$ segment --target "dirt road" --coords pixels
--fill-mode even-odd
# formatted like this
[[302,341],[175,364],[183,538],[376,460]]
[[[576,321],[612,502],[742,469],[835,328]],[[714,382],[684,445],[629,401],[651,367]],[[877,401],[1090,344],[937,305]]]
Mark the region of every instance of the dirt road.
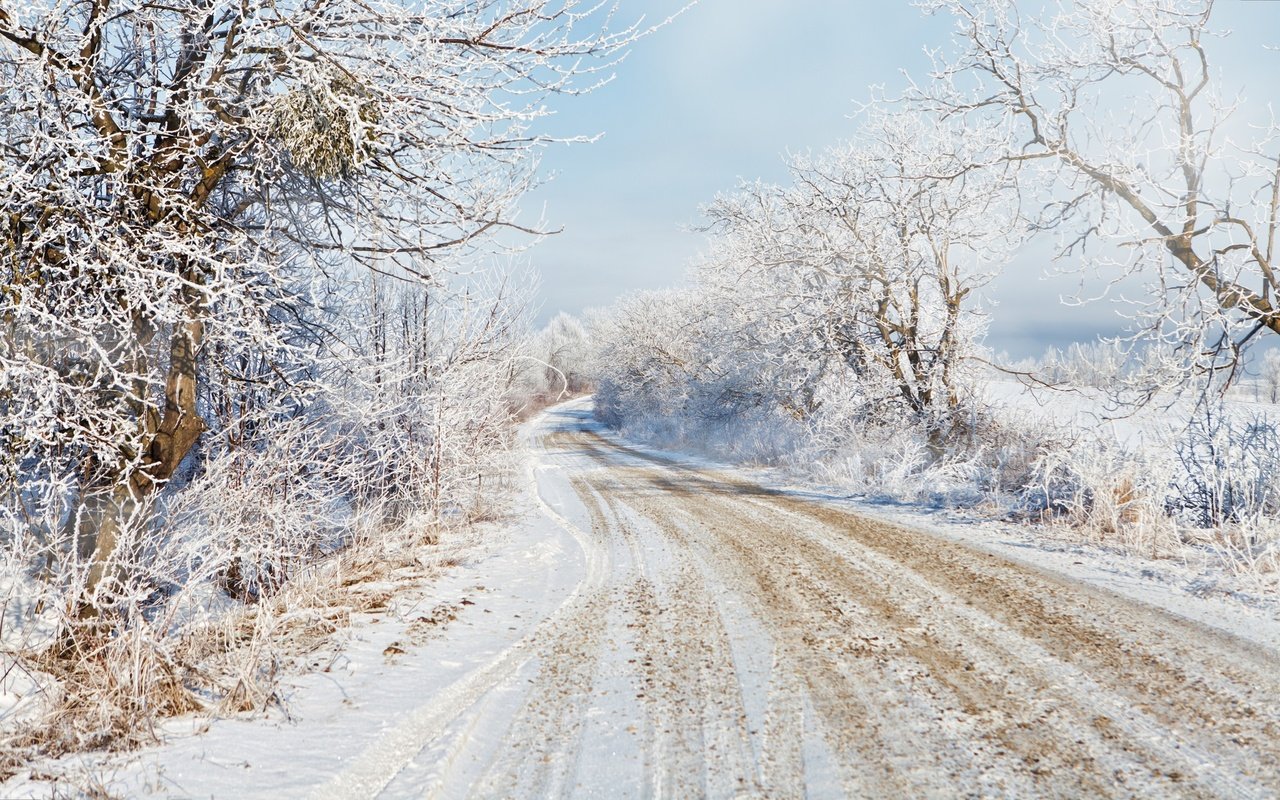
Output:
[[1157,610],[941,539],[628,449],[597,435],[579,405],[552,413],[542,432],[540,469],[566,490],[550,500],[558,513],[579,517],[586,566],[577,592],[514,655],[454,701],[466,706],[417,731],[404,761],[430,759],[429,782],[401,765],[375,787],[386,796],[583,797],[1280,797],[1280,659],[1272,653]]

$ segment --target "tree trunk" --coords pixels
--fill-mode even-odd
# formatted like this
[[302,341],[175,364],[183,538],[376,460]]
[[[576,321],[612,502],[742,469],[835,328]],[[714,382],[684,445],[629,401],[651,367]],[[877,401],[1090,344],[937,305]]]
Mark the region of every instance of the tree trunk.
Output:
[[99,589],[108,578],[119,577],[122,564],[118,552],[123,535],[131,528],[149,524],[153,496],[173,475],[194,446],[207,426],[197,412],[198,353],[204,339],[204,323],[193,313],[191,318],[174,331],[170,340],[170,358],[166,378],[163,414],[148,410],[143,413],[144,452],[141,460],[107,474],[98,486],[82,495],[82,510],[77,523],[80,541],[93,540],[92,560],[78,614],[81,619],[97,617],[110,601],[111,591]]

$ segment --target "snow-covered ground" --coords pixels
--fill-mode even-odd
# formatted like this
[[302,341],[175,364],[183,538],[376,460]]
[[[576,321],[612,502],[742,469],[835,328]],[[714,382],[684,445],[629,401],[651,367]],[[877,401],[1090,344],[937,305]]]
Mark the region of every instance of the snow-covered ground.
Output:
[[[1159,397],[1139,408],[1119,407],[1100,390],[1091,388],[1051,388],[1009,379],[990,379],[983,382],[981,396],[984,403],[997,410],[1024,416],[1029,420],[1052,424],[1066,429],[1110,437],[1122,446],[1131,449],[1141,447],[1145,443],[1157,446],[1167,446],[1185,426],[1193,411],[1191,401],[1184,398],[1163,400]],[[1256,419],[1277,420],[1280,416],[1280,406],[1232,394],[1225,402],[1225,408],[1234,420],[1249,421]]]
[[[829,487],[798,485],[779,471],[738,469],[694,456],[653,451],[619,440],[591,421],[587,401],[574,401],[531,421],[525,506],[514,524],[477,529],[446,542],[430,556],[445,567],[439,579],[401,590],[385,612],[358,617],[346,640],[315,662],[316,670],[287,679],[287,711],[263,719],[177,720],[165,726],[166,745],[126,756],[88,756],[37,765],[0,788],[2,796],[50,795],[56,789],[100,787],[124,797],[264,797],[663,796],[808,793],[816,797],[893,788],[950,796],[977,787],[994,796],[1034,793],[1048,785],[1154,797],[1177,783],[1146,767],[1183,765],[1194,789],[1227,796],[1264,796],[1275,776],[1240,767],[1259,752],[1221,753],[1181,708],[1213,714],[1216,700],[1198,695],[1196,680],[1236,692],[1211,666],[1226,653],[1237,670],[1280,657],[1280,606],[1273,597],[1250,596],[1195,564],[1140,558],[1044,536],[1044,532],[948,512],[843,497]],[[1191,684],[1133,684],[1128,662],[1184,672]],[[890,525],[843,537],[844,513],[928,530],[924,537]],[[897,732],[857,721],[858,702],[903,728]],[[1073,651],[1069,634],[1099,636],[1101,655]],[[1271,704],[1246,708],[1265,725],[1280,723]],[[966,711],[968,691],[990,692],[988,708]],[[1130,777],[1128,786],[1089,783],[1113,769]],[[995,593],[967,583],[966,569],[997,581]],[[1113,728],[1072,726],[1106,716]],[[1236,696],[1242,704],[1271,703],[1275,698]],[[755,594],[770,585],[784,590],[771,600]],[[884,600],[884,619],[865,610]]]

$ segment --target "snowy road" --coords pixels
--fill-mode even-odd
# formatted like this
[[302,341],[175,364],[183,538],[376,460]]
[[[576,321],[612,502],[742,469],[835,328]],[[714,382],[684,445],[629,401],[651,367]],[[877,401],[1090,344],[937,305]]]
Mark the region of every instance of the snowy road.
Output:
[[582,403],[552,410],[537,432],[539,492],[556,517],[573,530],[582,550],[577,586],[547,620],[515,646],[389,731],[317,796],[456,797],[827,797],[1020,796],[1275,797],[1280,794],[1280,675],[1276,654],[1136,603],[937,537],[900,528],[627,448],[598,435]]

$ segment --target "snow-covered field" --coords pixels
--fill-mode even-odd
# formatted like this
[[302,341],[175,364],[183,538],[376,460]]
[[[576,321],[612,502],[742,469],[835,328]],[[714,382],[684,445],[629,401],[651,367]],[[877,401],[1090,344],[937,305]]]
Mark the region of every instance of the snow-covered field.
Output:
[[[1166,444],[1180,432],[1193,412],[1191,402],[1187,399],[1162,401],[1159,397],[1139,409],[1118,407],[1101,391],[1091,388],[1050,388],[1011,379],[989,379],[982,383],[981,399],[992,407],[1024,415],[1031,420],[1112,438],[1126,448],[1138,448],[1145,444]],[[1264,401],[1248,399],[1247,395],[1232,395],[1224,403],[1224,408],[1235,420],[1280,419],[1280,407]]]

